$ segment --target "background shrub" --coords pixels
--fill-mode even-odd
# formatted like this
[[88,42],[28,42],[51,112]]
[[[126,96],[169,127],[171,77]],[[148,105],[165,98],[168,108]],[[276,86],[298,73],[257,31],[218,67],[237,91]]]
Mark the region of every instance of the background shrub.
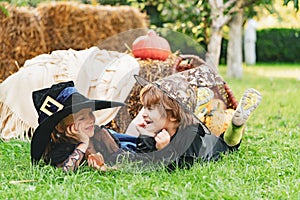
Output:
[[[285,63],[300,63],[300,58],[299,54],[300,50],[300,29],[283,29],[285,28],[277,29],[263,29],[257,31],[256,52],[257,62],[274,63],[274,62]],[[226,57],[228,40],[223,38],[221,50],[220,64],[226,64]]]
[[257,32],[257,41],[256,45],[257,53],[257,62],[289,62],[293,63],[300,62],[300,58],[299,54],[300,50],[300,29],[264,29]]

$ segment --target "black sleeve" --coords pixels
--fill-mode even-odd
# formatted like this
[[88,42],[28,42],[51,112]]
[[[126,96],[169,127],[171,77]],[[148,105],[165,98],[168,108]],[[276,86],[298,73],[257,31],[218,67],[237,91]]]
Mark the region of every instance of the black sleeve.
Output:
[[154,138],[155,137],[145,136],[147,135],[142,135],[137,138],[137,145],[136,143],[137,147],[137,153],[143,153],[152,152],[157,150],[156,147],[156,142]]
[[76,147],[76,144],[66,143],[68,142],[63,142],[61,143],[52,143],[51,146],[51,151],[49,152],[50,164],[55,166],[62,163],[64,161],[68,158],[71,153],[72,155],[72,153]]

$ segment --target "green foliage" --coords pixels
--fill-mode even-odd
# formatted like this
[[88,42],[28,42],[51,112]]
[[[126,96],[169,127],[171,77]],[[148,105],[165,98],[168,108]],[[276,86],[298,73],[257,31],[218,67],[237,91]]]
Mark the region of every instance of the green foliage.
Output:
[[221,48],[220,59],[219,63],[222,64],[226,64],[227,62],[227,53],[228,39],[223,38],[222,41]]
[[[202,46],[206,49],[209,39],[209,30],[211,26],[210,11],[210,7],[208,1],[202,0],[193,1],[179,0],[165,1],[167,0],[100,0],[96,0],[99,4],[106,5],[128,5],[139,8],[142,12],[146,12],[150,17],[150,23],[152,28],[161,27],[165,27],[171,30],[180,32],[185,34],[192,38]],[[256,15],[254,8],[254,6],[263,6],[270,7],[267,9],[271,10],[272,4],[272,0],[259,0],[255,1],[245,1],[243,7],[248,18]],[[43,2],[46,0],[3,0],[5,1],[18,6],[31,6],[35,7],[39,2]],[[283,0],[283,4],[286,5],[290,2],[294,3],[295,8],[299,8],[298,0]],[[86,3],[92,3],[92,0],[81,0],[81,2]],[[0,6],[1,9],[5,12],[4,8]]]
[[[64,174],[61,170],[48,166],[32,167],[30,163],[30,143],[20,141],[0,142],[0,193],[1,199],[27,199],[36,200],[41,199],[45,200],[50,199],[254,199],[300,199],[300,173],[299,162],[300,158],[299,149],[300,133],[299,114],[300,101],[296,100],[300,92],[300,81],[293,78],[271,78],[257,74],[262,71],[265,75],[282,69],[262,66],[258,67],[245,68],[244,79],[226,79],[238,100],[247,87],[253,87],[260,91],[263,96],[262,103],[251,117],[248,124],[240,151],[224,156],[220,161],[216,162],[197,164],[189,170],[177,170],[171,174],[163,170],[150,172],[122,170],[105,173],[97,172],[83,165],[76,173]],[[298,69],[281,66],[284,70],[293,74]],[[11,182],[11,181],[34,180],[34,182],[22,183]],[[226,68],[220,67],[221,74],[226,74]]]
[[156,1],[140,0],[136,0],[118,1],[118,3],[115,1],[98,0],[99,3],[103,4],[116,5],[130,5],[139,8],[142,12],[146,12],[150,17],[150,23],[152,27],[163,27],[168,28],[171,30],[180,32],[185,34],[191,37],[199,43],[204,46],[206,46],[208,39],[208,31],[211,22],[209,16],[210,11],[207,1],[202,0],[196,1],[174,0],[170,1],[160,0]]
[[297,0],[283,0],[283,5],[285,5],[285,7],[288,3],[292,2],[296,11],[300,10],[299,9],[299,1]]
[[[287,63],[299,63],[300,61],[299,53],[300,51],[300,29],[263,29],[257,31],[256,52],[257,62],[270,63],[278,62]],[[222,42],[220,60],[221,65],[226,63],[227,49],[228,40],[223,38]]]
[[[150,0],[126,0],[118,1],[98,0],[99,4],[122,5],[130,5],[138,8],[142,11],[147,13],[150,17],[150,23],[152,27],[165,27],[171,30],[176,31],[183,33],[197,41],[205,50],[209,40],[209,33],[211,25],[210,11],[210,7],[208,1],[200,0],[195,1],[177,0],[168,1],[164,0],[156,0],[158,1]],[[255,6],[263,6],[267,8],[270,12],[274,12],[273,1],[269,0],[260,0],[256,1],[245,1],[242,6],[245,11],[246,18],[252,17],[256,15]],[[221,63],[224,63],[226,55],[222,57]],[[298,0],[294,1],[293,2],[296,7]],[[284,0],[286,4],[292,0]],[[223,50],[223,55],[226,51]],[[226,14],[226,10],[224,14]]]
[[161,17],[164,27],[170,28],[171,30],[180,32],[185,34],[193,38],[198,42],[204,44],[208,41],[207,33],[209,26],[210,28],[209,8],[208,4],[203,1],[190,1],[178,0],[176,1],[168,1],[162,6],[160,6],[164,8],[161,11]]
[[0,12],[2,12],[7,16],[9,16],[9,14],[7,10],[8,9],[5,9],[1,4],[0,6]]
[[265,29],[257,32],[257,41],[256,45],[257,51],[257,61],[260,62],[300,62],[299,51],[300,53],[300,29]]
[[3,1],[3,2],[7,2],[13,5],[20,6],[29,6],[36,7],[38,3],[39,4],[41,2],[45,2],[45,0],[0,0],[0,2]]

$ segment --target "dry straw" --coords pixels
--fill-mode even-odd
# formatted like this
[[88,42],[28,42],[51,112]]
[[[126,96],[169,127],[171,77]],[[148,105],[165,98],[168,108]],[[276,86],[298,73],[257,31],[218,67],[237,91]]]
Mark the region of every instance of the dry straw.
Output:
[[146,28],[148,25],[148,20],[146,14],[142,13],[136,9],[128,6],[116,6],[118,7],[96,5],[98,6],[82,4],[74,2],[52,2],[39,4],[37,8],[21,7],[16,7],[6,3],[2,5],[9,11],[9,17],[0,11],[0,83],[11,74],[18,70],[18,66],[22,66],[26,60],[43,53],[49,53],[55,50],[62,50],[71,48],[76,50],[80,50],[96,46],[102,41],[109,37],[128,30],[138,28]]

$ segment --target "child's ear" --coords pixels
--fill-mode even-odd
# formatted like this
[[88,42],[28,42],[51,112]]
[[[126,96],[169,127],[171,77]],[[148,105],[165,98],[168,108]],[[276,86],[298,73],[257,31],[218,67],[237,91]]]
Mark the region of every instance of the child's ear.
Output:
[[178,120],[177,119],[173,117],[170,117],[170,121],[174,122]]

